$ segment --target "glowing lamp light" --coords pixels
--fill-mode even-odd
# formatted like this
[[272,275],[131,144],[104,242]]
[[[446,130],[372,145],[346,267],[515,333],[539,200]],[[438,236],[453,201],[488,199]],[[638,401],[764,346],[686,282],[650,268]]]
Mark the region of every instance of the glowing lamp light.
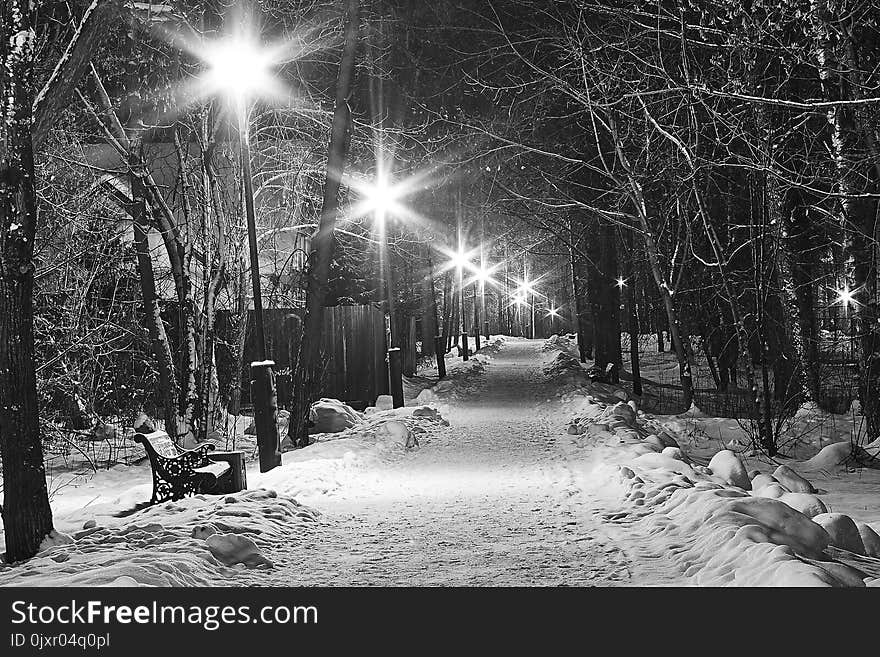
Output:
[[555,318],[559,317],[559,309],[555,308],[552,308],[548,309],[547,317]]
[[385,175],[380,175],[374,184],[367,186],[363,190],[367,198],[367,204],[369,209],[375,212],[377,222],[383,223],[387,214],[392,213],[397,213],[398,206],[397,199],[399,195],[399,190],[389,185]]
[[617,287],[621,289],[626,286],[626,281],[627,280],[622,277],[618,277],[616,281],[616,283]]
[[277,87],[277,82],[273,76],[272,69],[276,58],[274,53],[261,47],[257,41],[244,35],[238,35],[206,45],[203,59],[208,67],[203,81],[212,89],[226,94],[230,97],[239,100],[263,95]]
[[496,272],[503,263],[487,266],[484,264],[477,266],[471,266],[472,277],[468,282],[468,284],[475,283],[479,283],[482,289],[487,285],[494,286],[499,284],[499,281],[494,278],[493,273]]
[[477,282],[484,284],[489,283],[493,280],[492,279],[490,271],[484,268],[481,268],[475,273],[474,278]]
[[458,270],[461,270],[470,267],[470,254],[460,249],[460,250],[450,255],[450,265]]
[[858,303],[855,298],[855,292],[850,290],[848,285],[841,289],[836,291],[837,295],[836,303],[840,303],[846,307],[853,305]]

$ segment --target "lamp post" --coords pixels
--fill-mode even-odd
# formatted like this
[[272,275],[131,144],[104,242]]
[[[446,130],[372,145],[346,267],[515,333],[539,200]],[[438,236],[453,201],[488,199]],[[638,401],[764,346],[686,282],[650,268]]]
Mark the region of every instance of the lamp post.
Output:
[[375,212],[375,222],[379,236],[380,266],[381,282],[385,291],[385,298],[388,307],[389,321],[389,346],[393,347],[398,346],[398,337],[395,328],[396,311],[395,307],[393,273],[391,269],[390,254],[388,248],[386,222],[386,209],[378,205]]
[[390,389],[395,409],[404,405],[401,361],[402,355],[399,345],[399,337],[396,328],[396,312],[394,296],[394,282],[387,236],[387,220],[391,212],[401,209],[396,199],[406,192],[402,187],[392,188],[389,184],[383,168],[385,162],[380,162],[380,166],[376,179],[373,183],[362,188],[367,198],[368,207],[372,207],[375,227],[378,234],[378,242],[380,266],[380,283],[385,291],[385,298],[388,307],[389,325],[388,356]]
[[254,335],[257,360],[251,363],[251,392],[261,472],[266,472],[281,464],[281,457],[277,424],[277,400],[273,370],[274,362],[269,360],[266,348],[258,247],[256,228],[248,117],[249,104],[253,98],[272,89],[277,83],[272,74],[273,54],[262,47],[240,25],[240,31],[226,39],[208,44],[198,54],[208,67],[204,77],[207,89],[221,93],[232,100],[232,109],[236,114],[248,243],[254,311]]
[[460,322],[456,324],[460,329],[462,337],[462,357],[465,361],[469,358],[467,328],[467,315],[464,290],[466,284],[464,278],[464,268],[473,269],[470,263],[473,253],[465,251],[462,241],[459,235],[458,247],[455,251],[443,248],[440,249],[448,258],[443,270],[450,270],[455,269],[456,277],[456,288],[454,297],[458,302]]
[[520,282],[515,299],[518,305],[524,303],[529,305],[529,329],[528,334],[531,339],[535,339],[535,304],[537,292],[534,286],[536,281],[531,281],[527,279]]
[[247,114],[247,109],[244,103],[244,99],[240,99],[236,109],[239,137],[239,145],[244,193],[249,249],[249,255],[254,309],[255,337],[257,356],[260,361],[265,361],[268,357],[265,344],[265,335],[261,289],[259,261],[256,230],[252,173],[250,160],[251,156]]
[[457,265],[457,273],[459,293],[459,302],[461,322],[462,348],[462,357],[465,361],[469,359],[469,344],[467,330],[467,321],[466,323],[467,314],[465,308],[464,281],[463,282],[464,256],[460,246],[459,251],[460,256]]

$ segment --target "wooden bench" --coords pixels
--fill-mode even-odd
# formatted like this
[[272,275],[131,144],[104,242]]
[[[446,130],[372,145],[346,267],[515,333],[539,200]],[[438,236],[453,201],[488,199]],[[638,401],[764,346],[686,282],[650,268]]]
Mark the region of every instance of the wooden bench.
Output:
[[206,492],[216,485],[218,478],[230,471],[230,463],[221,461],[211,461],[206,454],[216,448],[213,444],[206,443],[192,450],[184,450],[178,447],[164,431],[157,431],[150,433],[135,433],[134,440],[142,444],[149,458],[153,476],[153,490],[151,503],[155,503],[181,499],[186,496]]

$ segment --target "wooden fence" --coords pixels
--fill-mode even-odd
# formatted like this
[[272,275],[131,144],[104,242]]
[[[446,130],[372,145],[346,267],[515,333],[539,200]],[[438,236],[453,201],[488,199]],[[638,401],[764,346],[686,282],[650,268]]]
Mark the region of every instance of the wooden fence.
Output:
[[[359,409],[374,403],[377,396],[388,392],[387,351],[384,313],[372,305],[328,307],[324,309],[324,324],[321,350],[328,359],[325,386],[319,395],[340,399]],[[275,364],[279,408],[289,408],[291,404],[291,346],[290,315],[303,316],[303,309],[265,309],[264,314],[265,339],[268,356]],[[218,374],[222,390],[228,390],[233,366],[231,356],[236,336],[234,316],[227,311],[220,311],[217,318],[218,350]],[[251,311],[244,353],[244,368],[242,378],[242,404],[249,404],[249,363],[257,359],[253,332],[253,315]]]

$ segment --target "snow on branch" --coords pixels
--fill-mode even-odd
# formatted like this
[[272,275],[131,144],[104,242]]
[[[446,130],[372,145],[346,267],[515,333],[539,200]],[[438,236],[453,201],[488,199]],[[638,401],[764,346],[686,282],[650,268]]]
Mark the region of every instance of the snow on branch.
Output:
[[108,31],[107,26],[121,13],[124,0],[93,0],[85,12],[66,50],[57,63],[51,75],[35,98],[33,105],[33,120],[32,139],[34,148],[38,148],[46,136],[59,111],[66,105],[70,96],[87,67],[98,42]]

